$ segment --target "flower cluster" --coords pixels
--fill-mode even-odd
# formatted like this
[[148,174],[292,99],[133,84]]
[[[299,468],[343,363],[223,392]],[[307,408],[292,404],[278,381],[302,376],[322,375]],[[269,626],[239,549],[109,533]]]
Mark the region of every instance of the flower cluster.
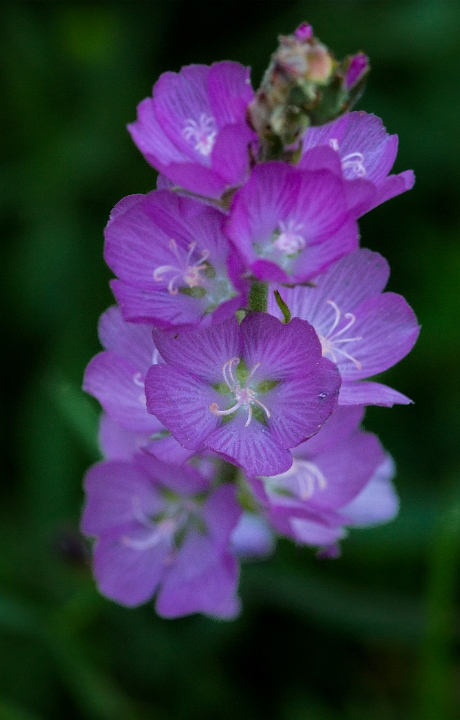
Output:
[[412,171],[389,175],[397,152],[397,137],[388,135],[378,117],[349,110],[370,67],[362,52],[339,63],[304,23],[291,36],[283,37],[258,93],[253,93],[247,69],[232,61],[184,67],[179,73],[164,73],[153,88],[153,96],[139,103],[137,120],[128,127],[135,144],[160,175],[154,192],[123,198],[113,210],[105,234],[105,260],[117,278],[110,283],[117,302],[101,316],[99,334],[104,350],[92,359],[86,371],[83,388],[98,399],[103,409],[99,438],[104,460],[88,470],[82,530],[94,539],[94,572],[102,594],[130,607],[155,597],[157,613],[168,618],[196,612],[229,619],[237,614],[239,559],[265,557],[272,551],[277,534],[317,548],[321,556],[336,556],[347,526],[363,526],[388,521],[398,510],[392,482],[395,467],[375,435],[360,428],[365,406],[411,402],[405,395],[370,378],[395,364],[410,351],[420,330],[412,310],[401,296],[384,290],[390,270],[382,255],[359,247],[358,217],[414,185]]

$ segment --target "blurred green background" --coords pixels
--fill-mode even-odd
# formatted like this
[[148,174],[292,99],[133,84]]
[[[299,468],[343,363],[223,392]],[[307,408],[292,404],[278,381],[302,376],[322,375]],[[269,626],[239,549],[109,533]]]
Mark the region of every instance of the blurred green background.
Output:
[[[280,2],[161,0],[157,2],[3,2],[0,7],[0,127],[1,325],[4,397],[1,434],[4,479],[0,518],[0,720],[453,720],[460,716],[459,598],[460,486],[460,292],[460,150],[459,131],[460,75],[460,5],[454,1],[288,0]],[[132,143],[125,127],[160,73],[191,63],[231,59],[252,66],[253,85],[257,86],[279,34],[291,32],[303,19],[313,23],[316,33],[339,57],[362,49],[370,55],[373,67],[367,90],[358,107],[381,116],[389,132],[400,134],[400,149],[395,170],[415,169],[416,188],[376,209],[361,220],[362,245],[385,254],[393,271],[388,289],[404,294],[418,315],[423,331],[414,352],[385,376],[385,381],[416,400],[414,406],[369,409],[365,427],[378,433],[396,461],[401,513],[388,527],[351,531],[340,560],[319,563],[313,551],[282,542],[270,562],[243,566],[241,584],[244,612],[231,624],[196,616],[175,621],[159,620],[151,606],[129,611],[99,597],[95,589],[78,528],[84,470],[99,457],[95,437],[99,408],[79,390],[84,367],[99,348],[96,331],[98,316],[113,300],[107,284],[111,275],[102,260],[102,232],[112,206],[125,195],[153,190],[156,176]]]

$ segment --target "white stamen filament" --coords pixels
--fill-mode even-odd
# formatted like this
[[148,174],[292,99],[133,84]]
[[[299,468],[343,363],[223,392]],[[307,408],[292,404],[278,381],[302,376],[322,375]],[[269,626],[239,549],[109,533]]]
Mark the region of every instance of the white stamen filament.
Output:
[[236,402],[233,406],[225,410],[220,410],[216,402],[212,403],[209,408],[215,415],[224,416],[230,415],[237,411],[242,405],[248,412],[248,417],[244,427],[246,427],[250,424],[252,417],[252,405],[256,404],[262,408],[268,418],[270,418],[270,412],[266,406],[261,401],[257,399],[257,394],[252,388],[248,387],[249,383],[258,367],[260,366],[260,362],[256,363],[252,369],[246,381],[246,385],[242,388],[235,377],[233,371],[240,362],[240,358],[233,357],[223,365],[222,372],[225,383],[235,396]]
[[142,388],[142,394],[138,398],[140,404],[144,407],[146,407],[146,402],[145,389],[143,375],[141,372],[136,372],[133,376],[133,383],[138,387]]
[[214,118],[202,112],[198,122],[190,118],[186,120],[186,124],[182,131],[182,135],[186,141],[192,145],[195,150],[205,157],[209,156],[213,148],[216,139],[217,131]]
[[341,330],[334,332],[342,317],[341,311],[335,302],[327,299],[327,303],[332,306],[335,312],[335,316],[331,328],[326,336],[319,335],[323,355],[330,355],[334,363],[337,363],[336,353],[342,355],[354,363],[358,370],[361,370],[362,364],[354,357],[336,345],[352,342],[361,341],[363,336],[347,338],[340,337],[356,322],[356,316],[352,313],[346,313],[342,316],[348,321]]
[[168,518],[157,523],[150,533],[145,537],[141,539],[135,539],[128,536],[122,536],[121,540],[124,545],[136,550],[144,550],[156,546],[163,540],[170,542],[177,527],[177,520],[170,518]]
[[316,489],[321,492],[327,488],[327,481],[319,467],[315,464],[306,460],[294,458],[291,468],[286,472],[276,476],[264,478],[265,483],[268,490],[278,495],[288,493],[305,501],[311,498]]
[[363,163],[364,161],[364,155],[359,152],[354,152],[349,154],[342,159],[342,166],[343,170],[349,169],[358,177],[364,177],[366,174],[366,170]]
[[[344,170],[349,169],[358,177],[364,177],[366,174],[366,170],[364,164],[364,155],[358,151],[350,153],[341,159],[342,169]],[[339,144],[336,138],[329,139],[329,144],[332,149],[338,152],[339,150]]]
[[133,516],[136,521],[150,532],[142,538],[137,539],[124,535],[120,538],[122,543],[126,546],[136,550],[144,550],[155,546],[164,541],[171,545],[176,531],[186,520],[188,516],[188,512],[177,503],[172,503],[169,507],[161,520],[155,521],[149,518],[142,509],[140,497],[135,495],[132,499],[133,511]]
[[299,489],[299,495],[302,500],[307,500],[312,496],[315,490],[315,483],[319,491],[326,489],[327,485],[327,481],[318,466],[310,462],[301,460],[294,460],[294,462]]
[[201,255],[199,259],[193,263],[190,263],[197,244],[195,240],[188,245],[188,252],[184,261],[180,256],[176,241],[171,238],[169,246],[178,261],[178,265],[163,265],[156,268],[153,273],[153,279],[157,282],[164,282],[167,274],[172,273],[167,286],[168,292],[172,295],[177,295],[179,291],[176,282],[180,279],[190,288],[202,286],[204,280],[200,273],[207,268],[205,262],[209,257],[210,253],[205,249],[201,251]]

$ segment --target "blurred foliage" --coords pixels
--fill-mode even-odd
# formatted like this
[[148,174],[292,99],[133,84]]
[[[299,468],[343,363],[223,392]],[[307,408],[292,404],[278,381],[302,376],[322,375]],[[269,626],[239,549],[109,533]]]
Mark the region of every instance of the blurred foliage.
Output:
[[[166,0],[155,2],[5,2],[0,5],[1,163],[0,173],[1,279],[4,396],[1,435],[5,479],[0,517],[0,719],[8,720],[256,720],[453,720],[460,715],[458,585],[460,518],[460,376],[458,369],[460,345],[460,227],[459,60],[460,6],[452,0],[341,0],[265,2]],[[98,596],[90,575],[87,545],[78,534],[82,475],[98,455],[95,440],[98,406],[79,391],[84,366],[99,347],[96,332],[98,316],[112,301],[102,254],[102,231],[112,206],[124,195],[152,190],[156,176],[133,145],[125,128],[160,73],[186,64],[230,58],[253,66],[253,83],[257,86],[279,33],[290,32],[302,19],[313,23],[316,34],[340,56],[363,49],[371,57],[373,71],[359,107],[381,116],[389,131],[399,133],[400,149],[395,171],[413,167],[417,176],[416,189],[372,211],[361,222],[362,244],[386,255],[393,270],[389,289],[404,294],[419,316],[423,331],[415,350],[384,379],[415,400],[415,406],[368,410],[365,427],[376,431],[397,462],[401,515],[389,526],[351,532],[339,561],[318,562],[312,551],[281,542],[273,560],[242,568],[243,615],[230,624],[197,616],[169,622],[157,618],[150,606],[128,611]]]

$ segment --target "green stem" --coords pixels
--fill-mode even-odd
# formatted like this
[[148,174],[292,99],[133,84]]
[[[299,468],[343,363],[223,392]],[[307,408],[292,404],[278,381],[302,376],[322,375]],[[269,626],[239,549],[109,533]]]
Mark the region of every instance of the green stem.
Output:
[[257,280],[252,280],[249,296],[248,310],[255,312],[267,312],[268,290],[268,284]]

